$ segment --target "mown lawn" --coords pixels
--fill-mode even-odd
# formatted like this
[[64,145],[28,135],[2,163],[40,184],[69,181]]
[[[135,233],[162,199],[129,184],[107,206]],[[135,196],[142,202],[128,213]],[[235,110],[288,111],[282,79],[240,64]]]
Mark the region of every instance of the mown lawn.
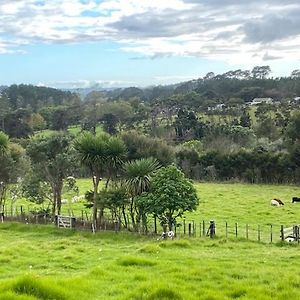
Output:
[[217,299],[300,299],[300,247],[290,245],[254,243],[243,241],[226,241],[222,239],[211,240],[207,239],[180,239],[162,242],[153,237],[143,237],[130,234],[98,233],[94,235],[87,233],[59,230],[54,227],[0,223],[0,237],[2,242],[0,246],[0,299],[21,299],[25,300],[48,299],[202,299],[210,300]]

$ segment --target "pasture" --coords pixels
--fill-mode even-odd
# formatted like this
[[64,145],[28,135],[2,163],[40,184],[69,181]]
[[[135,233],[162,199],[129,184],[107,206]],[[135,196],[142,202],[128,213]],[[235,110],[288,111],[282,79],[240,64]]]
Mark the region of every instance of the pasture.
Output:
[[[271,224],[277,226],[283,225],[288,226],[300,223],[300,203],[292,203],[292,197],[296,196],[300,196],[300,187],[289,185],[264,185],[233,183],[194,183],[200,199],[200,204],[198,210],[192,213],[186,213],[186,222],[194,220],[197,224],[203,221],[215,220],[219,228],[224,228],[225,221],[232,225],[237,223],[243,226],[247,224],[250,226],[268,226]],[[91,210],[86,209],[84,205],[84,199],[78,203],[72,203],[71,201],[73,194],[64,193],[63,198],[68,200],[66,204],[63,204],[62,209],[63,214],[67,215],[71,213],[80,218],[83,209],[90,216]],[[87,190],[92,189],[92,184],[91,179],[78,179],[77,184],[79,188],[79,195],[83,195]],[[17,203],[17,206],[23,205],[25,209],[30,210],[38,208],[38,205],[21,198]],[[270,202],[274,198],[280,198],[286,205],[279,207],[271,207]],[[10,204],[8,200],[6,209],[10,210]]]
[[[220,236],[213,240],[206,238],[189,238],[181,236],[173,241],[159,241],[153,236],[146,237],[124,232],[119,233],[101,232],[94,234],[70,230],[56,229],[51,226],[40,226],[20,224],[4,223],[0,225],[0,299],[34,300],[39,299],[212,299],[300,299],[300,261],[299,246],[285,243],[261,243],[231,238],[227,240]],[[200,205],[198,211],[186,215],[186,220],[216,220],[217,228],[226,221],[230,223],[259,224],[266,227],[269,223],[287,225],[300,223],[300,203],[291,204],[291,197],[300,195],[300,188],[293,186],[283,186],[232,184],[197,183],[196,187],[200,197]],[[275,197],[282,199],[286,204],[281,207],[270,207],[270,199]],[[79,182],[80,194],[90,187],[90,181],[82,178]],[[83,203],[71,204],[75,213],[79,213],[83,208]],[[26,199],[20,202],[27,206]]]
[[85,233],[56,229],[52,227],[14,224],[5,223],[0,225],[0,237],[2,241],[0,248],[0,299],[21,299],[26,300],[49,299],[202,299],[210,300],[217,299],[300,299],[299,247],[290,245],[253,243],[244,241],[226,241],[222,239],[211,240],[207,239],[184,239],[162,242],[150,237],[143,237],[125,233],[117,234],[104,232],[93,235]]

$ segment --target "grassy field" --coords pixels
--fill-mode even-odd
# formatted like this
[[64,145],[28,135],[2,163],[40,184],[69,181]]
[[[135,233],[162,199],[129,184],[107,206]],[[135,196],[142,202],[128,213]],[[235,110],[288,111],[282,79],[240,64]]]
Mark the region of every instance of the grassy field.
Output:
[[[186,222],[194,221],[197,224],[203,221],[215,220],[220,234],[224,236],[225,224],[226,221],[232,229],[236,222],[244,230],[246,223],[252,231],[252,235],[256,235],[257,226],[260,225],[264,235],[268,235],[269,227],[271,223],[278,237],[278,233],[280,225],[289,226],[296,224],[300,224],[300,203],[291,204],[291,198],[294,196],[300,196],[300,187],[295,186],[273,185],[258,185],[225,183],[221,184],[217,183],[194,183],[200,199],[200,205],[196,212],[186,214]],[[92,212],[84,207],[84,199],[79,203],[71,203],[72,194],[64,194],[63,198],[67,199],[69,203],[63,204],[62,211],[64,215],[68,215],[72,213],[77,217],[81,217],[82,211],[85,211],[89,216]],[[92,188],[91,179],[78,179],[79,193],[81,196],[88,190]],[[17,206],[23,205],[26,210],[31,210],[37,208],[38,206],[23,199],[17,201]],[[270,201],[273,198],[278,198],[284,201],[285,205],[281,207],[270,207]],[[10,205],[8,201],[8,210],[10,209]]]
[[[158,241],[156,237],[137,236],[126,232],[116,234],[111,232],[102,232],[95,234],[55,229],[51,226],[40,226],[5,223],[0,224],[0,300],[20,299],[25,300],[48,299],[201,299],[209,300],[220,299],[300,299],[300,259],[299,246],[289,244],[248,241],[242,238],[235,239],[233,236],[226,240],[222,234],[218,234],[221,226],[224,222],[266,226],[270,223],[275,224],[300,224],[300,205],[290,203],[290,197],[300,194],[300,188],[293,186],[281,186],[234,184],[197,183],[196,187],[200,197],[200,204],[197,212],[187,214],[186,220],[204,220],[214,219],[217,223],[217,238],[213,240],[206,238],[188,238],[181,235],[173,241]],[[270,207],[270,200],[275,196],[285,201],[286,205],[282,207]],[[90,188],[90,179],[81,179],[79,183],[81,193]],[[73,204],[74,210],[79,212],[83,208],[83,203]],[[279,231],[274,233],[279,240]]]
[[43,226],[20,225],[4,223],[0,225],[0,237],[2,241],[0,248],[0,299],[21,299],[25,300],[44,299],[202,299],[210,300],[217,299],[300,299],[300,260],[299,247],[290,245],[253,243],[243,241],[226,241],[222,239],[211,240],[195,239],[184,239],[162,242],[152,238],[140,237],[130,234],[97,233],[96,235],[55,229],[51,227]]

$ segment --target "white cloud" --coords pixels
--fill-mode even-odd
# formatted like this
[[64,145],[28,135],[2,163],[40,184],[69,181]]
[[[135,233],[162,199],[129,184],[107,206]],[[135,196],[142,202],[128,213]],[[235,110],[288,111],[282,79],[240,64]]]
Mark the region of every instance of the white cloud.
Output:
[[134,82],[119,80],[92,80],[80,79],[78,80],[63,81],[49,82],[40,82],[36,85],[40,86],[44,86],[56,88],[71,88],[75,89],[82,88],[88,88],[95,87],[99,88],[122,87],[126,87],[130,85],[134,84]]
[[133,57],[147,57],[154,58],[162,56],[192,56],[210,58],[235,63],[251,62],[258,63],[264,60],[280,59],[300,60],[300,21],[299,17],[300,9],[300,4],[298,0],[251,0],[170,0],[166,1],[156,0],[104,0],[100,2],[95,0],[0,0],[0,54],[22,51],[21,46],[27,43],[70,43],[93,42],[111,40],[120,43],[122,50],[133,53]]

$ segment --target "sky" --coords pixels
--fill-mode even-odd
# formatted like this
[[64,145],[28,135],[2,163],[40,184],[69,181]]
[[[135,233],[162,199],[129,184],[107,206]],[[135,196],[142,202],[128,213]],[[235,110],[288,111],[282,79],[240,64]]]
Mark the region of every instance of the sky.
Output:
[[105,0],[0,0],[0,85],[18,84],[23,83],[50,86],[60,88],[85,88],[96,84],[107,87],[144,86],[180,82],[201,77],[211,71],[220,74],[229,70],[242,69],[251,69],[257,65],[269,65],[272,70],[271,76],[289,76],[292,70],[300,69],[300,0]]

